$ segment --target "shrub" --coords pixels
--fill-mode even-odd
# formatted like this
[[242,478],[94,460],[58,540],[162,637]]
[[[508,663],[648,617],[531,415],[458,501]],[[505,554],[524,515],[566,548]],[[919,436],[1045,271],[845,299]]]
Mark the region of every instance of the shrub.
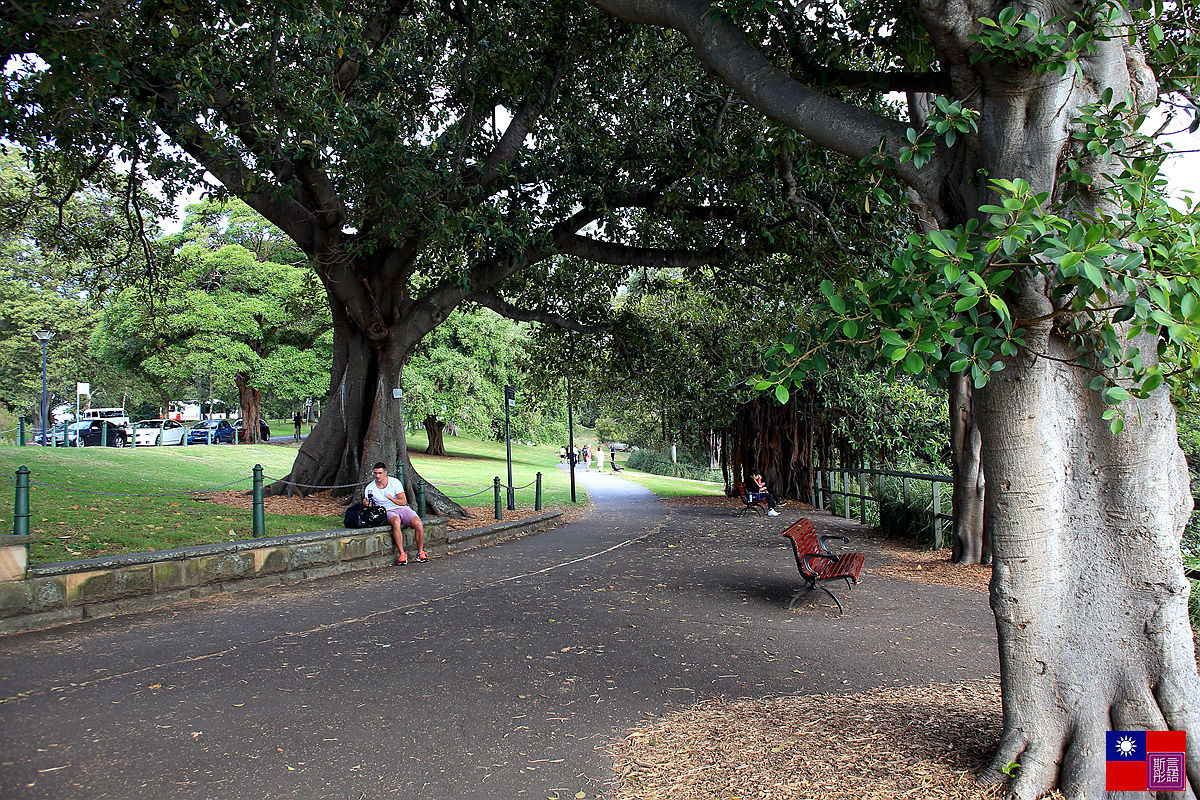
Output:
[[[904,502],[901,479],[889,477],[884,483],[883,495],[879,502],[880,516],[879,529],[888,537],[915,542],[923,546],[932,547],[934,543],[931,518],[932,492],[929,482],[916,480],[910,481],[908,503]],[[941,513],[948,513],[951,498],[948,484],[942,484],[939,501],[942,505]],[[943,530],[949,527],[949,523],[943,520]]]
[[666,456],[648,449],[640,449],[631,453],[626,466],[632,469],[665,476],[713,482],[723,482],[723,477],[721,471],[684,463],[674,464]]

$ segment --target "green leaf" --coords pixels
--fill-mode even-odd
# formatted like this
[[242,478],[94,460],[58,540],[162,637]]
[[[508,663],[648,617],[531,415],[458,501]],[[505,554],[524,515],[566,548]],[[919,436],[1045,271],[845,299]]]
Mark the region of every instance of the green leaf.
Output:
[[1102,396],[1105,401],[1111,405],[1115,405],[1131,398],[1131,394],[1123,388],[1118,386],[1111,386],[1102,391]]
[[1200,312],[1200,305],[1195,294],[1189,292],[1183,295],[1180,301],[1181,311],[1184,317],[1190,320],[1196,318],[1198,310]]
[[962,297],[954,304],[954,312],[962,312],[975,307],[978,303],[980,299],[981,295],[974,295],[972,296],[966,296]]
[[775,387],[774,393],[777,400],[780,404],[785,404],[789,401],[790,394],[788,389],[784,384],[780,384]]

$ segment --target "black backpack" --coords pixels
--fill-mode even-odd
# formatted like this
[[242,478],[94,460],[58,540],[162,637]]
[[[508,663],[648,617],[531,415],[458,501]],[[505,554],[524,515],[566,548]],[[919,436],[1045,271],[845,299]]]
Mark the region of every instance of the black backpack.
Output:
[[372,502],[367,505],[356,503],[348,507],[344,515],[344,528],[362,528],[382,526],[387,522],[386,510],[383,506],[377,505]]

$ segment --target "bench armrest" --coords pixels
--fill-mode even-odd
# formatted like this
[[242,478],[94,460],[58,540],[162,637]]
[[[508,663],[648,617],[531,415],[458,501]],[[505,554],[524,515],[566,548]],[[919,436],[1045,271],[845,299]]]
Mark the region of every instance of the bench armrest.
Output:
[[806,570],[815,575],[816,574],[810,563],[811,559],[821,558],[828,559],[832,561],[836,564],[839,558],[838,555],[818,553],[811,553],[803,556],[803,563]]
[[[831,552],[826,544],[828,540],[839,540],[845,544],[849,544],[849,538],[845,536],[837,536],[827,535],[825,536],[820,536],[818,540],[819,547],[822,553],[828,555],[832,555],[832,550]],[[833,558],[836,562],[836,557]]]

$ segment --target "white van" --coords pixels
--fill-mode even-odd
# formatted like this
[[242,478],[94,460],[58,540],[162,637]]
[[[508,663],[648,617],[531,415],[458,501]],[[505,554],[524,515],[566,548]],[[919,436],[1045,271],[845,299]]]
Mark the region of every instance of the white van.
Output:
[[83,421],[99,419],[106,420],[116,425],[127,428],[131,421],[124,408],[93,408],[80,412],[79,421]]

